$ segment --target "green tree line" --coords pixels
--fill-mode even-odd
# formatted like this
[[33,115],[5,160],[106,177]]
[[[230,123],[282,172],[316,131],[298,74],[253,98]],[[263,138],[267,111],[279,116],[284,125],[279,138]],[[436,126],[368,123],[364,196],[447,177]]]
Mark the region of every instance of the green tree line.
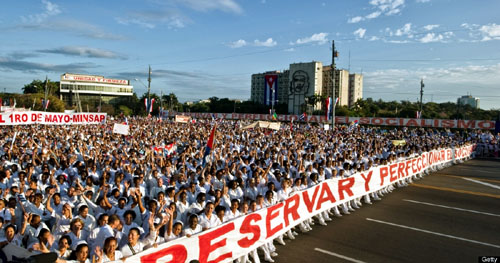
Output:
[[[211,97],[207,100],[191,103],[180,103],[174,92],[161,96],[151,92],[150,97],[155,99],[155,105],[152,114],[157,115],[161,104],[165,110],[177,112],[251,113],[268,114],[271,107],[257,102],[233,100],[226,98]],[[416,112],[420,109],[420,104],[416,102],[404,101],[385,101],[368,98],[358,100],[352,107],[342,106],[336,106],[336,116],[381,117],[393,117],[412,118],[416,116]],[[44,96],[45,86],[49,89],[48,93],[50,101],[48,111],[61,112],[67,109],[74,109],[74,106],[69,106],[59,99],[59,82],[35,80],[23,87],[23,94],[1,94],[2,100],[16,99],[17,107],[31,108],[33,110],[42,110],[41,100]],[[500,117],[500,109],[486,110],[472,107],[468,105],[458,105],[452,102],[437,103],[433,102],[423,103],[422,118],[435,119],[461,119],[494,120]],[[113,115],[123,114],[127,116],[136,115],[146,115],[144,100],[147,96],[146,92],[140,97],[135,93],[131,97],[108,104],[101,104],[101,111]],[[301,109],[309,114],[325,115],[325,98],[316,95],[308,97]],[[97,111],[100,103],[81,101],[82,110]],[[288,104],[279,103],[273,107],[277,114],[288,114]],[[322,109],[317,109],[319,104]],[[313,107],[317,110],[312,111]]]

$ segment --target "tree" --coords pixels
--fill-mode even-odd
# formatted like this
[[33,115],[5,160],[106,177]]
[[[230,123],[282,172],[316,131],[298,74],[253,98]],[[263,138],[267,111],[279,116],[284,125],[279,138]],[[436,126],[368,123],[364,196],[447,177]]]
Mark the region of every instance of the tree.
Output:
[[128,107],[124,105],[120,105],[118,106],[118,110],[121,114],[122,113],[126,116],[131,116],[133,114],[133,110]]
[[[42,104],[42,99],[44,98],[44,94],[36,93],[34,94],[18,94],[12,95],[13,100],[15,97],[17,103],[16,107],[22,107],[36,111],[43,111]],[[47,110],[49,112],[63,112],[65,108],[64,106],[64,102],[55,96],[49,96],[48,98],[50,101],[49,106]]]
[[[26,94],[36,93],[40,93],[44,94],[45,88],[45,84],[46,86],[45,80],[33,80],[31,83],[24,85],[23,89],[23,93]],[[47,87],[49,90],[49,95],[53,95],[57,94],[58,90],[59,90],[60,82],[53,82],[49,80],[47,82]]]
[[177,109],[177,108],[182,105],[179,102],[177,96],[173,93],[171,93],[167,95],[163,95],[162,99],[164,107],[164,108],[172,110],[173,109]]

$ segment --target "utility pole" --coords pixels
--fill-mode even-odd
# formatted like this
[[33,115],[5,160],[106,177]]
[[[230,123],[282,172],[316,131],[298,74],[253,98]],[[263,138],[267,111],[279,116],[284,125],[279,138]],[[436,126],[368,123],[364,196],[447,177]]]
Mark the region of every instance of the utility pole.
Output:
[[[338,53],[335,49],[334,39],[333,41],[332,39],[332,62],[331,69],[332,89],[332,104],[333,109],[332,120],[331,125],[332,123],[332,130],[334,129],[335,125],[335,112],[336,104],[335,81],[335,57],[338,57]],[[339,95],[340,97],[340,92]]]
[[161,91],[160,100],[160,108],[163,109],[163,103],[162,105],[163,97],[163,91]]
[[425,85],[424,84],[423,79],[422,77],[421,82],[420,98],[420,118],[422,115],[423,104],[422,100],[423,94],[423,89]]
[[274,112],[274,87],[271,87],[271,101],[272,107],[271,116]]
[[46,74],[45,88],[44,93],[44,99],[45,105],[42,105],[44,108],[44,112],[45,112],[47,107],[45,106],[47,104],[48,94],[49,93],[48,90],[48,78]]
[[102,110],[102,92],[100,92],[99,105],[99,111],[97,112],[101,112]]
[[151,68],[149,64],[149,68],[148,81],[148,103],[151,103],[150,98],[150,92],[151,76]]

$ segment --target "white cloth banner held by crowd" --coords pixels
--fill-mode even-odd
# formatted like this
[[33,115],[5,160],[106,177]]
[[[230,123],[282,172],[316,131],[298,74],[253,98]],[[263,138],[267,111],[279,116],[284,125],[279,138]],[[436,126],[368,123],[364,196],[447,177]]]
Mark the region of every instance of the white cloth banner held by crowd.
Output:
[[277,204],[225,223],[217,227],[189,237],[183,237],[160,245],[156,248],[152,248],[128,258],[124,262],[166,262],[170,263],[179,262],[188,262],[195,259],[202,263],[229,262],[249,252],[283,234],[291,228],[311,217],[340,204],[379,190],[387,186],[422,172],[431,167],[468,157],[474,150],[474,144],[456,149],[442,149],[424,153],[416,157],[392,164],[374,167],[367,171],[355,174],[350,177],[341,179],[337,178],[323,181],[317,185],[300,192],[295,193],[286,200]]
[[175,117],[175,122],[186,123],[188,123],[189,122],[191,117],[187,116],[177,115]]
[[24,112],[18,112],[0,113],[0,125],[26,125],[35,124],[58,125],[75,125],[96,124],[105,123],[107,115],[106,113],[59,113],[49,112],[29,111]]
[[129,135],[129,125],[123,124],[121,124],[115,123],[113,129],[113,133],[124,135]]

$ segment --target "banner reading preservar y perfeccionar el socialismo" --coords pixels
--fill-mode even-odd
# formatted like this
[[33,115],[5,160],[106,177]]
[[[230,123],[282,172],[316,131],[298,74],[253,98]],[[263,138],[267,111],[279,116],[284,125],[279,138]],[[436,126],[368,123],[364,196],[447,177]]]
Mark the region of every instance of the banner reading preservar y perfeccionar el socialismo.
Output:
[[28,111],[21,111],[19,112],[6,112],[0,114],[0,125],[24,125],[37,124],[60,125],[77,125],[96,124],[105,123],[107,115],[106,113],[58,113],[50,112]]
[[232,221],[227,222],[217,227],[190,237],[183,237],[160,245],[156,248],[152,248],[128,258],[124,262],[146,262],[150,263],[163,262],[188,262],[195,259],[202,263],[228,262],[239,257],[268,242],[305,220],[315,215],[340,204],[379,190],[389,185],[422,172],[434,166],[462,159],[470,156],[474,149],[474,144],[453,149],[449,148],[423,153],[419,156],[388,165],[374,167],[365,172],[356,174],[350,177],[341,179],[330,179],[303,191],[295,193],[286,200],[275,205],[238,218]]
[[[354,121],[358,121],[359,124],[364,125],[387,126],[408,127],[448,128],[475,129],[485,129],[490,130],[495,129],[495,121],[487,120],[461,120],[439,119],[398,118],[368,117],[342,116],[335,116],[335,123],[340,124],[348,124]],[[268,114],[227,113],[196,113],[188,112],[181,115],[190,116],[194,118],[208,119],[212,118],[223,119],[248,120],[273,120],[272,116]],[[328,123],[325,116],[313,115],[304,116],[304,122],[317,123]],[[296,122],[300,120],[299,115],[277,115],[277,121],[292,121]],[[170,113],[171,118],[177,113]]]

